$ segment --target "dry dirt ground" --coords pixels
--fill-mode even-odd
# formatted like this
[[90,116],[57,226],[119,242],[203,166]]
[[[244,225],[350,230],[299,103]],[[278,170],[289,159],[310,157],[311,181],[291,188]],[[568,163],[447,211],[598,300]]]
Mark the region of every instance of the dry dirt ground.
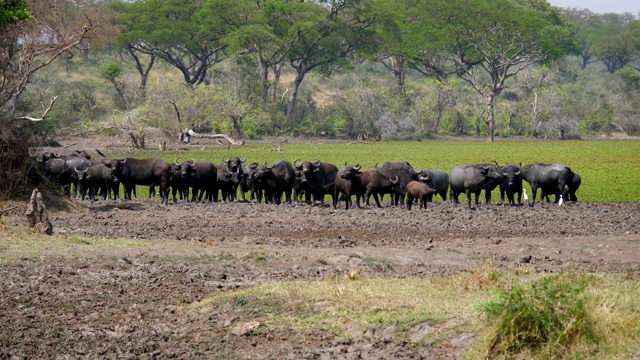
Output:
[[[159,205],[158,199],[124,202],[84,202],[78,210],[51,214],[56,233],[76,236],[78,245],[62,251],[46,246],[47,237],[40,237],[38,251],[17,252],[0,242],[0,359],[25,358],[157,358],[374,359],[459,358],[473,341],[473,335],[452,333],[448,341],[419,347],[395,338],[393,329],[375,329],[343,339],[316,330],[303,333],[269,328],[256,335],[236,336],[229,333],[233,325],[253,319],[234,318],[229,312],[198,314],[182,311],[180,307],[220,292],[272,282],[291,280],[323,280],[331,273],[354,269],[373,277],[435,277],[456,274],[481,265],[488,258],[503,270],[522,266],[534,272],[557,272],[568,267],[591,272],[640,272],[640,203],[567,203],[563,206],[541,203],[532,208],[486,205],[475,211],[445,203],[433,203],[428,210],[394,208],[345,210],[299,204],[212,203]],[[114,246],[91,246],[82,242],[85,236],[114,242]],[[9,218],[8,223],[20,224],[23,220],[18,212]],[[122,244],[115,239],[136,239],[135,245]],[[9,226],[0,229],[0,237],[7,237]]]

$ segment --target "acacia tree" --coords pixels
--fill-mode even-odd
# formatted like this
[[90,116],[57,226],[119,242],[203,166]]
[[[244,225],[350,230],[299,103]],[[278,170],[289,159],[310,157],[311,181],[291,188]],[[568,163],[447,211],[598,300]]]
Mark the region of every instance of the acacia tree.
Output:
[[640,58],[640,20],[636,20],[632,14],[617,14],[610,13],[601,15],[601,25],[595,29],[591,39],[592,43],[591,47],[593,54],[599,58],[605,65],[609,73],[613,74],[627,65]]
[[293,36],[294,42],[286,57],[296,73],[288,103],[287,112],[287,121],[292,122],[299,88],[306,75],[310,72],[317,69],[321,74],[330,75],[337,67],[348,65],[347,56],[374,46],[376,39],[373,25],[376,19],[372,0],[329,0],[321,3],[311,2],[292,2],[291,22],[292,26],[286,31]]
[[453,35],[456,40],[454,50],[445,55],[454,62],[457,75],[482,96],[485,102],[486,114],[484,121],[487,128],[487,140],[493,143],[495,122],[494,117],[494,101],[508,85],[506,81],[531,65],[550,61],[576,49],[570,26],[562,23],[559,14],[545,2],[523,0],[518,3],[510,0],[489,1],[485,0],[461,1],[466,4],[465,8],[474,8],[468,13],[455,15],[450,19],[457,25]]
[[112,7],[119,15],[116,19],[116,23],[125,26],[126,30],[118,39],[118,43],[122,44],[131,53],[138,52],[152,56],[150,61],[159,58],[177,69],[182,73],[185,83],[192,86],[208,82],[209,69],[214,65],[226,59],[225,49],[228,45],[224,42],[225,32],[228,27],[217,17],[210,17],[194,16],[203,8],[204,0],[181,1],[177,0],[151,0],[143,1],[139,0],[132,2],[118,1],[113,3]]
[[587,9],[567,8],[561,10],[562,16],[573,24],[576,32],[575,35],[580,51],[580,65],[581,69],[585,69],[588,64],[595,62],[594,55],[592,51],[593,41],[592,37],[595,31],[601,24],[601,18],[598,14],[594,13]]
[[291,47],[293,42],[293,37],[288,35],[287,30],[293,26],[291,14],[294,8],[294,2],[271,0],[257,2],[248,0],[215,0],[206,4],[198,15],[205,17],[218,17],[229,29],[226,38],[229,47],[228,51],[230,56],[254,56],[259,67],[260,75],[260,89],[262,104],[267,104],[270,85],[269,80],[269,70],[282,63]]

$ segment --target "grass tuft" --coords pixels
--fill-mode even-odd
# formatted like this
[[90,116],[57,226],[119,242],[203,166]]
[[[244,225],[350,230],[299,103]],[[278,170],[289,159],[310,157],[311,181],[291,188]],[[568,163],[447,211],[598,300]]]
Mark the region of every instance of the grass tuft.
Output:
[[507,276],[497,268],[492,260],[488,260],[479,268],[466,270],[467,272],[457,275],[445,278],[439,280],[439,284],[444,288],[454,288],[463,291],[469,291],[486,290],[498,288],[506,288],[508,281]]
[[484,303],[482,307],[492,330],[487,355],[491,357],[501,354],[511,354],[518,353],[525,349],[534,350],[542,348],[551,357],[565,357],[575,345],[586,343],[595,343],[598,339],[594,320],[587,306],[590,297],[584,292],[591,277],[585,274],[570,272],[563,273],[546,277],[525,286],[515,286],[509,291],[499,290],[497,299]]

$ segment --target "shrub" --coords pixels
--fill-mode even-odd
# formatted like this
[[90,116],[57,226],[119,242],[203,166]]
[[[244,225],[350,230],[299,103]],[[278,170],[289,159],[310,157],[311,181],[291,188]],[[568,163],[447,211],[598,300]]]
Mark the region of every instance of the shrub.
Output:
[[516,286],[509,291],[499,291],[497,299],[484,304],[482,307],[492,328],[488,354],[493,355],[504,353],[517,353],[527,348],[533,351],[544,349],[549,355],[561,357],[569,352],[572,346],[585,342],[595,342],[595,335],[592,317],[586,309],[585,304],[587,300],[584,292],[586,285],[586,276],[573,273],[563,273],[544,278],[525,287]]

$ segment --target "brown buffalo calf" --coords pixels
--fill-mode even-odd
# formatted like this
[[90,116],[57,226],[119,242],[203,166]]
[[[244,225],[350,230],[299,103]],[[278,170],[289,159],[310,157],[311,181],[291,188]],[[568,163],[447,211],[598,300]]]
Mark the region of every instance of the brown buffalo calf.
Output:
[[414,199],[420,199],[421,208],[427,209],[427,201],[430,195],[436,193],[436,190],[432,188],[424,182],[418,181],[412,181],[407,184],[406,191],[407,196],[406,205],[408,210],[410,210],[413,203]]

